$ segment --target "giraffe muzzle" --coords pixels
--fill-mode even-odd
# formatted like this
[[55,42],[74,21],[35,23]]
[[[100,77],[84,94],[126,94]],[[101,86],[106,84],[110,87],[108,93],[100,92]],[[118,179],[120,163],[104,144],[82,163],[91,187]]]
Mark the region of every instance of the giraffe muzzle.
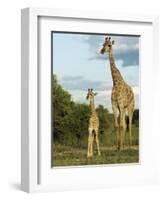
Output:
[[105,50],[102,48],[100,52],[102,54],[104,54]]

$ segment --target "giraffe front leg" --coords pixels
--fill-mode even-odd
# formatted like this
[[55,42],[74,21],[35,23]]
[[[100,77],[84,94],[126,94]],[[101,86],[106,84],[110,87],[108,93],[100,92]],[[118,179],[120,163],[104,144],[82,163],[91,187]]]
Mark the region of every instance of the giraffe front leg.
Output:
[[91,155],[92,141],[92,129],[87,130],[89,131],[88,141],[88,145],[87,158],[91,157],[93,155]]
[[113,103],[112,102],[112,106],[114,117],[114,126],[116,134],[116,142],[117,148],[119,151],[120,147],[120,137],[119,132],[118,117],[117,106]]
[[90,156],[90,152],[91,140],[90,136],[91,138],[91,136],[89,134],[88,139],[88,144],[87,157],[88,159]]
[[98,130],[95,130],[95,135],[96,133],[95,138],[96,136],[96,142],[98,153],[99,157],[101,154],[100,150],[99,139]]
[[91,137],[91,143],[90,152],[90,156],[93,157],[93,148],[94,136],[92,132]]

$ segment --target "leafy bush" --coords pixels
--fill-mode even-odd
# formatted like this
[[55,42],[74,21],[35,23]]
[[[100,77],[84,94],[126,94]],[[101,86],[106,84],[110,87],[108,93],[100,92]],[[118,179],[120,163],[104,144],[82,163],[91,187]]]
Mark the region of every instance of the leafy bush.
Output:
[[[74,146],[79,146],[83,147],[86,142],[83,143],[82,140],[86,140],[88,132],[88,126],[90,114],[90,109],[88,105],[87,104],[79,103],[72,101],[71,95],[59,85],[57,79],[56,75],[53,76],[52,88],[52,92],[53,120],[53,138],[55,142],[58,142],[62,144]],[[96,108],[99,118],[100,124],[100,128],[99,133],[103,134],[105,130],[106,129],[107,129],[111,126],[110,117],[109,111],[101,105],[99,105],[97,109]]]
[[[87,104],[79,103],[72,101],[71,94],[67,91],[63,89],[61,85],[59,85],[57,79],[56,75],[53,75],[52,86],[52,95],[53,125],[53,138],[55,143],[76,147],[86,148],[87,144],[88,128],[89,119],[90,115],[90,109]],[[99,130],[99,134],[100,140],[103,145],[115,145],[115,140],[114,119],[113,114],[108,111],[103,105],[99,105],[96,109],[99,119],[100,125]],[[135,127],[139,127],[139,110],[134,110],[133,121]],[[128,117],[126,117],[126,121],[128,122]]]

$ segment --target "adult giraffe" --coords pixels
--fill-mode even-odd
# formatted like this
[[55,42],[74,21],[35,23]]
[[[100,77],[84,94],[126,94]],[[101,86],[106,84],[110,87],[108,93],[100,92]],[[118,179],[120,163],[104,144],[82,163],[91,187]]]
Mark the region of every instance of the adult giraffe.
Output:
[[[104,54],[106,51],[108,54],[108,59],[109,57],[111,71],[113,83],[112,93],[111,98],[112,106],[114,117],[114,124],[116,132],[117,144],[117,150],[121,150],[124,144],[124,140],[126,127],[126,122],[125,118],[126,114],[126,110],[128,111],[129,121],[129,144],[131,148],[132,142],[132,121],[134,109],[134,94],[131,87],[125,82],[120,72],[116,67],[116,66],[113,54],[113,49],[114,41],[111,41],[111,38],[106,37],[103,46],[101,50],[101,54]],[[118,118],[118,110],[119,112],[119,121]]]

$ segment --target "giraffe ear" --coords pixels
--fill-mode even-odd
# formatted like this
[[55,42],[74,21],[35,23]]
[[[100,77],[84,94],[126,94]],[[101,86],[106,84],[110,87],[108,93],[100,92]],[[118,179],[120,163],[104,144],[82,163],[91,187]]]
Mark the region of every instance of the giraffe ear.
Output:
[[98,93],[96,93],[98,92],[94,93],[95,97]]
[[115,41],[113,39],[112,44],[113,46],[115,42]]

